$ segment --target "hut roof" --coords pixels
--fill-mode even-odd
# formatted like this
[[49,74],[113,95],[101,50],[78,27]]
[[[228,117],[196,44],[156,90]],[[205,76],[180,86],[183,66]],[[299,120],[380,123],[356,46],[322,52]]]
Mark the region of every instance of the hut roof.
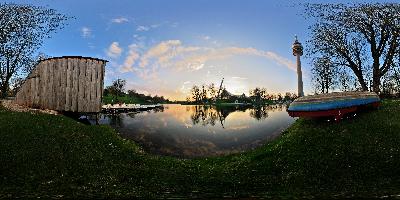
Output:
[[96,60],[104,62],[108,62],[107,60],[96,58],[91,57],[75,56],[64,56],[60,57],[55,57],[47,58],[40,61],[43,61],[55,59],[71,58],[85,59],[89,59]]

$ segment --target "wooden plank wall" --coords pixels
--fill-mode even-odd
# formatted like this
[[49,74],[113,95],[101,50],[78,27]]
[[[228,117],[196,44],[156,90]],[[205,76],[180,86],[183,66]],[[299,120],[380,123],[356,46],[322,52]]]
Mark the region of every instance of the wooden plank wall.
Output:
[[105,67],[106,61],[92,58],[74,57],[61,57],[59,58],[53,58],[41,61],[27,78],[16,96],[15,100],[17,104],[24,105],[30,107],[55,110],[60,111],[68,111],[86,113],[93,113],[101,111],[101,101],[103,92]]

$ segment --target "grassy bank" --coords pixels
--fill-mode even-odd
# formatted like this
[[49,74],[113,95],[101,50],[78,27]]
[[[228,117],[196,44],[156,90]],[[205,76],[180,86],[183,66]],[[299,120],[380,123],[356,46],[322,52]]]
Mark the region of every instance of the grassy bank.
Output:
[[338,123],[331,123],[308,120],[299,120],[278,139],[255,150],[241,154],[221,157],[187,160],[150,155],[142,152],[138,146],[132,142],[121,139],[115,131],[106,126],[87,126],[62,116],[10,112],[0,108],[0,175],[0,197],[154,197],[198,197],[202,198],[215,197],[272,197],[276,198],[309,197],[375,197],[400,194],[400,101],[386,100],[378,111],[360,114],[358,117]]

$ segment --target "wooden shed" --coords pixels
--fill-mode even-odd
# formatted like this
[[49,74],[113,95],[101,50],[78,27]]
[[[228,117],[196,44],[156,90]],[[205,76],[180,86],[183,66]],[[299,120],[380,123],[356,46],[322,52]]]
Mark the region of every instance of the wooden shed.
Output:
[[54,57],[40,61],[32,72],[28,76],[16,95],[15,100],[17,104],[35,108],[48,109],[60,111],[67,111],[85,113],[96,113],[101,111],[101,102],[103,93],[105,66],[107,61],[100,59],[87,57],[73,56],[66,56],[62,57]]

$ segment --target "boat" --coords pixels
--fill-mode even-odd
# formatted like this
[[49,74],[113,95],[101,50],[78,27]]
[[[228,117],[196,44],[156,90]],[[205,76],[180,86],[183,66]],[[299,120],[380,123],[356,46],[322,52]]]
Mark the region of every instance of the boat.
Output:
[[330,93],[322,94],[306,96],[298,98],[291,103],[287,109],[288,114],[292,117],[314,118],[329,117],[333,117],[336,121],[341,119],[345,115],[351,113],[370,107],[378,107],[380,103],[380,98],[376,93],[372,92],[334,92]]

